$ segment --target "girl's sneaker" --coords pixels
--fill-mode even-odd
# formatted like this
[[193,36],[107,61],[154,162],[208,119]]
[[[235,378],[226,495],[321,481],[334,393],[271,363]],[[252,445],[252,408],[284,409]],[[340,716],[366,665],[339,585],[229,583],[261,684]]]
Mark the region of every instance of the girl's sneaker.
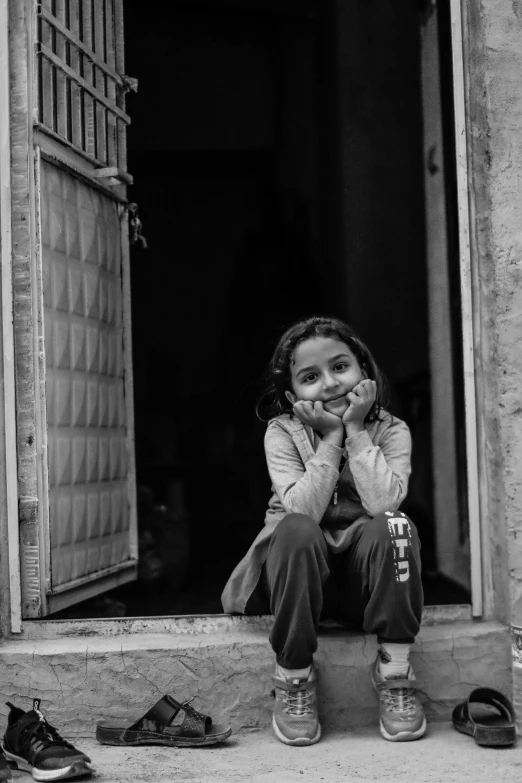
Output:
[[316,678],[313,665],[308,678],[303,680],[299,678],[288,680],[278,675],[277,670],[273,678],[275,689],[275,702],[272,725],[277,738],[282,742],[289,745],[300,746],[310,745],[318,742],[321,736],[321,728],[318,717],[316,687]]
[[22,770],[30,772],[36,781],[51,781],[68,779],[91,774],[90,759],[61,737],[57,730],[47,722],[40,709],[40,699],[33,699],[33,710],[25,712],[8,702],[10,709],[3,745],[7,760]]
[[379,697],[379,714],[381,735],[386,739],[392,741],[407,741],[417,739],[423,736],[426,730],[426,721],[422,704],[416,693],[413,683],[415,677],[410,665],[407,677],[395,677],[385,678],[380,672],[378,655],[372,669],[372,679],[373,685]]

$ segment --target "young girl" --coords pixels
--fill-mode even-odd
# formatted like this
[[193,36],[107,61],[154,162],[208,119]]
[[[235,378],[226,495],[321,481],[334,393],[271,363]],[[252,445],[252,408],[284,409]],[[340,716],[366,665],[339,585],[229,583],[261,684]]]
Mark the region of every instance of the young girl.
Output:
[[275,619],[269,640],[276,655],[273,730],[280,741],[292,745],[310,745],[320,740],[313,655],[317,648],[317,631],[320,618],[326,615],[347,621],[378,637],[379,652],[371,673],[380,701],[380,728],[383,738],[394,741],[414,740],[424,735],[426,724],[422,706],[415,692],[408,652],[419,629],[423,603],[418,534],[412,522],[398,508],[405,497],[410,473],[411,439],[407,424],[386,412],[386,382],[367,347],[343,321],[328,317],[312,317],[297,322],[280,339],[269,366],[270,386],[267,392],[271,416],[264,439],[267,463],[273,487],[264,527],[227,582],[222,598],[225,613],[252,613],[256,597],[266,596]]

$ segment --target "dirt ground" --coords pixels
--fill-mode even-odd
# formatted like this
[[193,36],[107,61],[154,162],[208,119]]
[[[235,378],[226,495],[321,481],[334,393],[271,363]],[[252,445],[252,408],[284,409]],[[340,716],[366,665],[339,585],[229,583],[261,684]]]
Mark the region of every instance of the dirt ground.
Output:
[[[102,783],[126,783],[131,780],[149,783],[237,783],[244,781],[251,783],[333,783],[337,781],[363,783],[371,781],[403,781],[407,783],[459,783],[470,780],[474,783],[501,783],[518,779],[522,771],[522,738],[514,748],[496,749],[478,747],[471,738],[459,734],[447,723],[429,724],[429,732],[422,740],[408,743],[393,743],[382,740],[377,729],[363,729],[347,733],[325,733],[320,743],[307,748],[293,748],[282,745],[268,732],[256,732],[237,735],[221,746],[197,749],[135,748],[115,748],[98,745],[94,740],[76,740],[75,745],[90,755],[96,770],[93,780]],[[22,781],[22,773],[16,773],[16,779]]]

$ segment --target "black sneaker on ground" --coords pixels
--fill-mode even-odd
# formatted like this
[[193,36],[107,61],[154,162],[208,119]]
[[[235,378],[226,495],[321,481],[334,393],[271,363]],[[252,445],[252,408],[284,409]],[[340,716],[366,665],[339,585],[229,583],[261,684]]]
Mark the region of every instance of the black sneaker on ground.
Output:
[[13,778],[12,772],[7,760],[3,752],[0,747],[0,783],[4,783],[4,781],[11,781]]
[[36,781],[56,781],[89,775],[92,771],[89,758],[60,736],[57,730],[47,722],[40,709],[40,699],[33,699],[33,710],[25,712],[8,702],[10,709],[3,745],[7,760],[20,769],[31,773]]

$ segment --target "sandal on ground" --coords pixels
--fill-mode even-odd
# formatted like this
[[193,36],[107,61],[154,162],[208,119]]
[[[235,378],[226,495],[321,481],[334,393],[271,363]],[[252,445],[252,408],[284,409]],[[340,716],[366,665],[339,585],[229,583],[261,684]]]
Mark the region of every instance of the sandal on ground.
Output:
[[452,716],[453,725],[457,731],[472,736],[478,745],[491,746],[505,746],[514,744],[516,740],[515,716],[513,707],[509,699],[499,692],[490,688],[483,687],[472,690],[466,701],[459,704],[454,708]]
[[[130,726],[124,718],[98,722],[96,729],[96,740],[102,744],[124,746],[151,745],[165,745],[175,747],[188,747],[212,745],[226,740],[231,734],[231,728],[212,724],[211,718],[195,710],[188,702],[180,703],[170,696],[165,695],[142,717]],[[179,720],[173,725],[177,715]]]

